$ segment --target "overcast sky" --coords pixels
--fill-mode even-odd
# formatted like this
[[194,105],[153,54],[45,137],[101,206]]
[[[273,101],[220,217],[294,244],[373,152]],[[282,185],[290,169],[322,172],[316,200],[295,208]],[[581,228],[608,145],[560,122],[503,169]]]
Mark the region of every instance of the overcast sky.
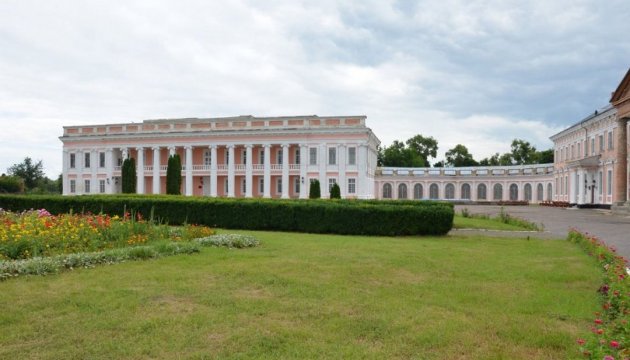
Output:
[[0,0],[0,173],[27,156],[43,161],[47,175],[55,178],[61,171],[61,126],[140,121],[154,118],[299,115],[367,115],[369,125],[385,146],[419,133],[438,139],[439,159],[457,143],[465,144],[477,159],[508,150],[512,138],[522,138],[543,149],[553,146],[548,137],[606,105],[611,95],[630,65],[630,9],[627,0],[480,1],[468,0],[408,1],[304,1],[290,0],[178,1]]

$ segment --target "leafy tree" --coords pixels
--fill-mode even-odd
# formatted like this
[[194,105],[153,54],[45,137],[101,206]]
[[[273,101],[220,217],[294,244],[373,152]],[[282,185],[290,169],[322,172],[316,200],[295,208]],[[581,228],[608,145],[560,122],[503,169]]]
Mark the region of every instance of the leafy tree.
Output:
[[169,156],[167,168],[166,179],[166,190],[167,194],[181,195],[181,162],[180,157],[177,153],[173,155]]
[[7,176],[3,173],[0,177],[0,193],[24,193],[24,183],[23,179],[16,176]]
[[513,162],[518,165],[532,164],[536,162],[537,158],[536,153],[536,148],[526,141],[519,139],[514,139],[511,144],[511,154]]
[[554,151],[553,149],[549,149],[543,151],[537,152],[537,161],[535,162],[542,164],[553,163],[554,161]]
[[33,160],[29,157],[26,157],[22,163],[16,164],[7,169],[10,176],[15,176],[23,179],[27,191],[34,188],[40,180],[44,178],[43,165],[41,160],[34,164]]
[[424,162],[420,155],[411,148],[405,146],[405,143],[396,140],[388,147],[383,148],[380,157],[382,166],[407,167],[422,167],[426,166],[426,162]]
[[466,146],[461,144],[457,144],[456,146],[445,153],[446,159],[446,165],[456,167],[470,166],[474,166],[478,165],[478,162],[474,160],[473,156],[469,152]]
[[437,140],[432,137],[425,137],[419,134],[407,140],[406,144],[410,150],[411,148],[422,160],[424,164],[423,166],[429,166],[430,164],[428,160],[429,157],[435,158],[437,155],[438,145]]
[[321,193],[320,184],[319,180],[314,180],[310,182],[309,195],[309,199],[317,199],[321,197]]
[[500,158],[501,156],[498,152],[488,158],[485,158],[479,161],[479,165],[484,166],[496,166],[500,165]]
[[444,161],[439,161],[433,164],[434,169],[435,168],[443,168],[445,166]]
[[122,181],[122,193],[136,193],[136,189],[137,181],[135,161],[133,158],[126,158],[123,162],[121,169]]
[[330,199],[341,199],[340,188],[338,184],[336,183],[334,183],[331,188],[330,193]]

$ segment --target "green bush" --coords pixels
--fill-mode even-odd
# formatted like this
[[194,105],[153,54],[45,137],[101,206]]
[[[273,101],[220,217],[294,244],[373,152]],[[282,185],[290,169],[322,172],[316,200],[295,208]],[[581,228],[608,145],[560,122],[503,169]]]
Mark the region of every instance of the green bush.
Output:
[[24,182],[21,178],[13,176],[8,176],[2,175],[4,176],[0,176],[0,193],[24,193]]
[[341,199],[340,187],[339,186],[337,183],[334,183],[330,191],[330,199]]
[[320,184],[319,180],[313,180],[310,182],[309,193],[309,199],[318,199],[321,197],[321,193]]
[[446,234],[452,227],[454,212],[452,204],[438,202],[359,200],[290,200],[268,199],[231,199],[192,197],[179,197],[164,195],[102,195],[80,196],[34,196],[0,195],[0,207],[15,211],[44,208],[53,214],[65,213],[70,211],[79,212],[103,213],[122,216],[125,211],[136,211],[146,216],[152,212],[162,220],[172,225],[195,224],[234,229],[268,230],[322,233],[381,235],[419,235],[423,234],[438,235]]
[[132,194],[136,193],[137,179],[135,161],[132,157],[124,160],[121,168],[122,182],[122,192],[128,194]]
[[167,168],[166,179],[166,190],[167,194],[177,195],[181,195],[181,169],[182,169],[180,157],[177,153],[173,155],[169,156]]

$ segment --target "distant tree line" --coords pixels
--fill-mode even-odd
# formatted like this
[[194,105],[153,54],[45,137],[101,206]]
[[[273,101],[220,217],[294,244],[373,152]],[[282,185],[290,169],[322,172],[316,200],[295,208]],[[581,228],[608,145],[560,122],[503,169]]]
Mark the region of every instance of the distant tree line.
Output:
[[62,193],[62,178],[61,173],[55,180],[47,178],[43,171],[43,165],[42,160],[35,162],[29,157],[26,157],[22,162],[13,165],[7,169],[7,173],[0,175],[0,193],[24,193],[41,194]]
[[[553,163],[554,149],[539,151],[527,141],[520,139],[514,139],[511,144],[510,151],[502,154],[498,153],[477,161],[465,145],[459,144],[445,152],[445,160],[436,162],[431,166],[438,167],[496,166],[515,165],[523,165],[541,163]],[[430,167],[429,158],[436,158],[438,150],[437,140],[432,137],[425,137],[419,134],[404,142],[396,140],[389,146],[378,149],[378,166],[405,167]]]

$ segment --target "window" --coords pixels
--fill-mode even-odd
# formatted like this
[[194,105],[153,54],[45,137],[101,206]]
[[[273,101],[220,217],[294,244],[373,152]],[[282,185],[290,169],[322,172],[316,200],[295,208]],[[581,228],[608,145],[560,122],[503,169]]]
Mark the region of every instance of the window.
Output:
[[461,186],[461,194],[460,198],[462,199],[469,200],[471,199],[471,189],[469,184],[466,183]]
[[336,148],[332,147],[328,149],[328,164],[331,165],[336,165]]
[[448,199],[454,199],[455,197],[455,187],[452,183],[448,183],[445,187],[445,198]]
[[407,185],[403,183],[398,185],[398,199],[407,199]]
[[246,194],[247,190],[247,186],[246,179],[244,178],[242,179],[241,180],[241,191],[243,195]]
[[480,200],[486,200],[487,198],[487,188],[485,184],[479,184],[477,190],[477,199]]
[[356,165],[356,147],[349,147],[348,150],[348,165]]
[[544,193],[544,189],[543,184],[540,184],[540,182],[537,186],[537,201],[543,201]]
[[608,149],[611,150],[613,149],[613,131],[609,131],[608,134]]
[[282,165],[283,163],[283,149],[278,149],[277,152],[276,163]]
[[598,194],[601,195],[603,194],[603,173],[600,171],[598,174],[598,182],[596,185],[598,188]]
[[604,135],[599,135],[599,151],[602,152],[604,151]]
[[91,189],[90,190],[91,181],[89,179],[85,179],[87,180],[84,180],[84,193],[90,193]]
[[212,161],[211,158],[211,150],[205,150],[204,153],[204,165],[209,166],[210,166]]
[[532,190],[531,183],[530,185],[529,183],[524,186],[524,194],[525,198],[524,200],[528,201],[532,201]]
[[591,138],[591,154],[595,154],[595,139],[593,138]]
[[260,178],[259,181],[259,194],[263,194],[264,192],[264,178]]
[[309,149],[309,164],[312,165],[317,165],[317,148],[313,147],[312,147],[310,148]]
[[608,170],[607,173],[607,195],[612,195],[612,170]]
[[99,192],[101,193],[105,193],[105,180],[99,180]]
[[330,192],[331,190],[333,185],[336,184],[336,178],[329,178],[328,181],[328,191]]
[[349,178],[347,179],[348,185],[348,191],[347,189],[348,194],[355,194],[356,192],[356,179],[354,178]]
[[90,168],[90,166],[91,154],[88,152],[84,154],[84,167],[86,168]]
[[265,149],[264,151],[264,149],[260,149],[259,154],[259,164],[264,164]]
[[99,152],[99,166],[100,168],[104,168],[105,166],[105,153],[103,152]]
[[565,190],[564,195],[567,195],[568,193],[568,176],[569,175],[565,176],[564,189]]
[[226,148],[225,151],[225,163],[226,165],[230,163],[230,153],[229,148]]
[[382,197],[385,199],[391,199],[392,197],[392,188],[391,184],[387,183],[383,185],[383,192]]
[[300,155],[300,149],[301,148],[297,147],[294,154],[295,156],[294,163],[298,165],[301,163]]
[[122,158],[118,158],[117,161],[117,166],[122,166]]
[[589,154],[588,144],[588,140],[587,138],[584,142],[584,155],[586,158]]
[[301,184],[300,179],[299,177],[295,177],[294,182],[294,192],[295,194],[299,194],[300,192],[300,186]]
[[500,184],[495,184],[493,188],[493,200],[502,200],[503,190],[502,185]]
[[70,155],[70,168],[75,168],[76,166],[76,154],[72,153]]
[[553,199],[553,188],[551,183],[550,182],[547,186],[547,200],[550,201]]
[[277,188],[276,190],[278,194],[282,193],[282,178],[278,178],[277,181],[276,186],[277,184]]
[[422,184],[415,184],[414,187],[414,199],[422,199],[423,197],[423,189]]
[[578,142],[577,145],[577,152],[578,158],[581,158],[582,157],[581,150],[581,142]]
[[434,183],[430,185],[429,194],[430,199],[438,199],[439,197],[439,189],[437,184]]
[[226,196],[229,192],[229,183],[228,179],[225,179],[224,184],[224,192]]
[[241,152],[241,163],[243,164],[247,164],[247,149],[242,149]]
[[75,193],[76,191],[76,180],[70,180],[70,193]]
[[574,159],[575,157],[575,147],[572,143],[570,150],[571,148],[571,156],[570,154],[571,159]]
[[509,199],[512,201],[517,201],[518,199],[518,186],[515,184],[511,184],[509,188]]

